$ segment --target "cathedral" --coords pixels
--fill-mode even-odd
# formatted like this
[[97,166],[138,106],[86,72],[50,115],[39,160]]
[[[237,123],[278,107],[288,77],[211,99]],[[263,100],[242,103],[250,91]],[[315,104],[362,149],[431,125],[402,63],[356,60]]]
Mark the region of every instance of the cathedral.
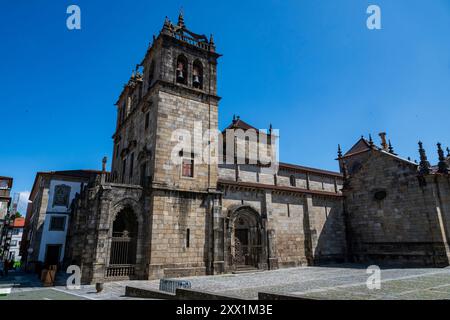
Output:
[[[257,129],[238,117],[234,118],[226,129],[220,132],[218,127],[219,101],[217,90],[217,66],[221,55],[216,52],[213,38],[189,31],[181,14],[176,25],[166,18],[161,31],[153,40],[142,61],[125,86],[117,101],[117,118],[110,172],[106,172],[106,157],[103,170],[82,186],[71,206],[71,217],[64,257],[66,264],[76,264],[81,267],[83,284],[122,279],[153,279],[250,271],[343,262],[371,262],[428,265],[449,265],[448,233],[450,226],[450,181],[448,173],[449,158],[438,145],[439,166],[431,166],[421,144],[419,164],[399,157],[382,134],[381,147],[362,137],[347,153],[338,152],[339,173],[277,161],[276,130]],[[179,132],[188,133],[194,138],[206,142],[197,148]],[[259,154],[269,155],[269,161],[263,161]]]

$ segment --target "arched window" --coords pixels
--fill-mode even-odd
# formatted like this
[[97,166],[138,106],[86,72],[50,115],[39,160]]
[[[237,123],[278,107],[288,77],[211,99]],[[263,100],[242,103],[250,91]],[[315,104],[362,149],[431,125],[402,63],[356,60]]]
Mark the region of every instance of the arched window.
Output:
[[296,186],[296,179],[294,175],[291,175],[290,178],[290,185],[294,187]]
[[193,85],[194,87],[199,89],[203,89],[203,68],[202,63],[198,60],[196,60],[193,65],[192,80]]
[[152,60],[150,64],[150,66],[148,70],[148,78],[147,76],[148,82],[148,88],[150,87],[152,83],[154,78],[154,74],[155,64],[153,60]]
[[187,69],[188,63],[186,57],[182,56],[184,55],[179,55],[181,56],[178,56],[176,66],[176,82],[178,83],[187,84]]

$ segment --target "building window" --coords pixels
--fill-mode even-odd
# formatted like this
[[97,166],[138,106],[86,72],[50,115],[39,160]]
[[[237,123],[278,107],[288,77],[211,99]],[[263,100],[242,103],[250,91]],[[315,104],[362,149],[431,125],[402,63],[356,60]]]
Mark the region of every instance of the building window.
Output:
[[130,182],[133,176],[134,159],[134,153],[131,154],[130,165],[129,174]]
[[144,187],[145,185],[146,187],[146,182],[147,168],[146,163],[145,161],[142,165],[141,163],[141,170],[140,174],[141,172],[140,181],[140,185]]
[[181,55],[177,58],[176,67],[176,82],[178,83],[187,84],[187,67],[188,63],[186,57],[185,57],[182,55]]
[[153,81],[154,75],[155,64],[154,61],[152,61],[149,68],[148,73],[148,87],[149,89]]
[[147,130],[149,126],[149,112],[147,112],[145,116],[145,130]]
[[69,205],[69,200],[71,188],[70,186],[62,184],[63,185],[56,185],[54,191],[53,206],[63,206],[68,207]]
[[14,230],[13,228],[12,235],[19,235],[21,230],[20,228],[15,228]]
[[52,216],[50,222],[49,232],[50,231],[64,231],[65,229],[65,225],[66,217],[64,216]]
[[296,179],[294,175],[291,175],[290,178],[290,185],[294,187],[296,186]]
[[190,246],[190,230],[191,229],[187,228],[186,233],[186,247],[189,248]]
[[198,60],[196,60],[193,65],[192,79],[192,83],[195,88],[202,89],[203,87],[203,67],[200,61]]
[[122,178],[121,176],[122,182],[124,182],[126,170],[126,159],[124,159],[123,161],[122,174]]
[[12,247],[18,246],[17,245],[17,240],[11,240],[10,245]]
[[185,177],[193,177],[194,175],[194,161],[195,160],[191,159],[184,158],[182,162],[182,176]]

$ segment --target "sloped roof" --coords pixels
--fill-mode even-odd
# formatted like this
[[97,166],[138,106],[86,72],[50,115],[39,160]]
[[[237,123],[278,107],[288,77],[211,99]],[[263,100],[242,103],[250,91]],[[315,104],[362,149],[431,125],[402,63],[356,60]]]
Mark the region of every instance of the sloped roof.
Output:
[[224,130],[224,131],[228,129],[238,129],[247,130],[252,129],[258,132],[259,130],[253,126],[242,120],[238,118],[237,120],[233,120],[231,124],[227,127]]
[[13,222],[13,227],[20,228],[20,227],[24,227],[25,223],[25,218],[21,217],[17,217],[19,218],[15,218]]
[[361,153],[367,151],[371,149],[370,143],[364,138],[362,136],[344,155],[343,157],[346,157]]

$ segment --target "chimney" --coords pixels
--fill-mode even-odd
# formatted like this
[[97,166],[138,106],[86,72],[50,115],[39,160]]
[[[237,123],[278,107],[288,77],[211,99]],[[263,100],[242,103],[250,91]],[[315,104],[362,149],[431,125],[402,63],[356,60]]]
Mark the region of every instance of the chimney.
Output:
[[389,148],[387,142],[386,138],[386,134],[385,132],[381,132],[380,134],[379,132],[379,135],[381,139],[381,145],[383,150],[388,151]]

